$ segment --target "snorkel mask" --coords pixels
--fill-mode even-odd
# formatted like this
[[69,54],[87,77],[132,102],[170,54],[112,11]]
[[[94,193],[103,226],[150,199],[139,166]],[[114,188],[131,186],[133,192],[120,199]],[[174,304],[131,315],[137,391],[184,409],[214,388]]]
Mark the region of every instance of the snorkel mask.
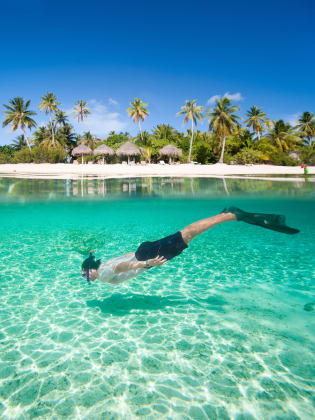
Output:
[[86,271],[86,278],[89,285],[90,283],[90,275],[89,270],[91,269],[95,269],[97,270],[101,262],[101,260],[99,260],[95,261],[95,257],[93,254],[93,250],[90,250],[89,257],[84,260],[82,264],[82,270]]

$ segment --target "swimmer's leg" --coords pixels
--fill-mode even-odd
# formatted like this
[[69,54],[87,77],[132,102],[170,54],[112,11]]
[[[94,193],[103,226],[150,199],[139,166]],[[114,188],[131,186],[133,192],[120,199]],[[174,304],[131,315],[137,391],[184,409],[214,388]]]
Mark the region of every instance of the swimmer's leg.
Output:
[[230,221],[236,221],[237,217],[233,213],[228,212],[224,213],[221,213],[215,216],[208,218],[203,219],[193,223],[189,225],[180,231],[183,239],[186,244],[187,244],[194,238],[209,229],[219,224]]

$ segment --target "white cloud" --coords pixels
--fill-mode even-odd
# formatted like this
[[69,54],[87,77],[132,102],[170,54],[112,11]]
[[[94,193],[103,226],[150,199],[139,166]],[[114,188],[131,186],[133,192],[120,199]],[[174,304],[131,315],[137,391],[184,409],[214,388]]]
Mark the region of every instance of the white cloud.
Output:
[[210,97],[207,102],[208,105],[211,105],[215,103],[217,99],[218,101],[220,98],[220,96],[219,95],[215,95],[211,97]]
[[284,119],[286,121],[291,125],[293,126],[297,125],[297,122],[299,118],[302,113],[300,112],[292,114],[286,116]]
[[[127,122],[121,120],[121,115],[118,113],[109,112],[107,106],[103,102],[92,99],[88,101],[88,106],[91,112],[88,116],[82,123],[78,124],[79,123],[74,124],[77,131],[85,131],[89,130],[93,134],[101,136],[107,135],[110,131],[120,131],[124,130],[127,125]],[[73,108],[66,113],[70,116],[73,111]]]
[[113,98],[109,98],[108,100],[109,104],[117,106],[118,105],[119,105],[118,101],[114,100]]
[[240,92],[235,93],[233,94],[229,94],[231,93],[227,92],[222,96],[218,95],[218,94],[213,96],[208,99],[207,103],[208,105],[212,105],[217,101],[215,100],[219,100],[224,97],[225,97],[231,100],[232,101],[241,101],[244,99],[241,94]]
[[224,97],[225,97],[233,101],[240,101],[244,100],[244,99],[241,94],[240,92],[234,93],[236,94],[231,94],[228,92],[227,91],[224,95]]

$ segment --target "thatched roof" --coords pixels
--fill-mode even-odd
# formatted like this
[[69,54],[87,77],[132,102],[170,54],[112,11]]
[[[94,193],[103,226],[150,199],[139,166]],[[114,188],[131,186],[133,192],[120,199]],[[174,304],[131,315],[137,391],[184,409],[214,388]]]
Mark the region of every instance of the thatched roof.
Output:
[[178,148],[173,145],[168,145],[159,150],[159,154],[162,155],[173,157],[181,157],[182,155],[182,150]]
[[93,151],[94,155],[105,155],[112,156],[116,153],[110,147],[105,144],[103,144],[99,146]]
[[92,150],[87,146],[83,144],[80,144],[79,146],[73,149],[72,154],[73,156],[90,155],[92,152]]
[[117,155],[120,156],[131,156],[140,155],[140,151],[134,144],[130,142],[127,142],[121,146],[116,152]]

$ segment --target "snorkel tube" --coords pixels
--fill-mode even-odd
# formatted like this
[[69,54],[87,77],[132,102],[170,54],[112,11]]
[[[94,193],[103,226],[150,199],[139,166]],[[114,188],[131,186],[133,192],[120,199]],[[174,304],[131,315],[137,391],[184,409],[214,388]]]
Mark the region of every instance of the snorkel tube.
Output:
[[92,263],[94,261],[95,257],[93,255],[93,250],[90,250],[90,253],[88,259],[88,263],[87,272],[86,270],[87,276],[86,274],[87,281],[90,286],[91,283],[89,277],[89,270],[92,266],[91,262]]

